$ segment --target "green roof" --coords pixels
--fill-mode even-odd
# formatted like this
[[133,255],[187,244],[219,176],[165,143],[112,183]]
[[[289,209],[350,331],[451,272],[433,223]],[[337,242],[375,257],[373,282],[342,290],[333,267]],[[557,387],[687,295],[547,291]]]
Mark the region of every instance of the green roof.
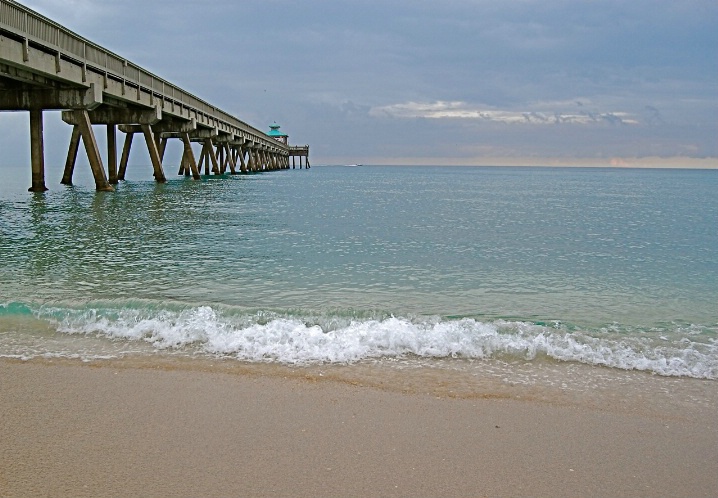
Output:
[[279,131],[280,125],[276,124],[276,122],[275,122],[271,125],[270,126],[270,130],[267,134],[268,136],[273,137],[287,137],[288,135]]

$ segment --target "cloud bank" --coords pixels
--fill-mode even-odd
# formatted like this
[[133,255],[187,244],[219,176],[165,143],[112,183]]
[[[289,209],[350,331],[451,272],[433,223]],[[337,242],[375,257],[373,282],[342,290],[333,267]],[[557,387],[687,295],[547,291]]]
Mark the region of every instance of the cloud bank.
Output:
[[377,117],[392,117],[408,119],[418,118],[435,119],[467,119],[498,123],[543,125],[554,124],[573,124],[586,125],[591,124],[634,125],[640,123],[632,114],[625,112],[602,112],[580,111],[573,113],[556,110],[552,112],[530,110],[522,111],[493,110],[485,107],[473,106],[465,102],[457,101],[450,102],[439,101],[431,103],[410,102],[370,108],[369,115]]

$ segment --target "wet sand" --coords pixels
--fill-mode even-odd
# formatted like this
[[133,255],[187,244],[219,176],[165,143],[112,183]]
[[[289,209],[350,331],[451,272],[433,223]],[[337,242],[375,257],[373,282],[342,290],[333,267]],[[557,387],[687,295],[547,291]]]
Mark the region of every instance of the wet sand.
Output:
[[718,496],[718,423],[701,408],[689,404],[662,414],[634,408],[512,399],[486,392],[460,398],[413,392],[409,394],[306,375],[285,376],[256,369],[217,371],[207,368],[153,368],[109,361],[90,364],[68,361],[0,361],[0,497],[205,496],[427,496],[568,496]]

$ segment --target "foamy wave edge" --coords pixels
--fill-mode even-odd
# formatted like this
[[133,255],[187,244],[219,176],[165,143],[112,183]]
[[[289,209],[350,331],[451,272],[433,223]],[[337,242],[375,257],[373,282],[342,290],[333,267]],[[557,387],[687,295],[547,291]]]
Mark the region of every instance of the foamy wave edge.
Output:
[[208,305],[181,311],[158,311],[150,316],[133,310],[121,310],[108,317],[94,310],[72,313],[57,322],[57,331],[69,334],[95,334],[118,340],[145,341],[160,349],[194,346],[209,354],[228,356],[251,362],[278,362],[286,364],[349,363],[372,358],[414,356],[428,358],[456,358],[479,359],[498,357],[509,357],[530,360],[543,356],[557,360],[630,370],[646,371],[665,376],[682,376],[707,379],[718,379],[718,345],[715,340],[699,342],[684,338],[679,341],[665,341],[664,337],[656,338],[600,336],[548,326],[516,321],[483,322],[468,318],[456,320],[424,319],[419,321],[395,317],[379,319],[341,320],[326,318],[327,322],[277,316],[257,320],[256,316],[226,316]]

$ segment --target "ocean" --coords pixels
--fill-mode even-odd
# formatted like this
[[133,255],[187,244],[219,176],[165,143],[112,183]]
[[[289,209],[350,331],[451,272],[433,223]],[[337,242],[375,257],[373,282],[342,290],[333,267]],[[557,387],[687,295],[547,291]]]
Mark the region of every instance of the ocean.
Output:
[[166,185],[152,182],[151,168],[132,168],[114,193],[95,193],[90,173],[80,174],[74,187],[59,186],[60,171],[48,170],[48,193],[28,194],[29,166],[4,166],[0,192],[0,357],[19,359],[77,359],[87,362],[138,360],[167,363],[200,360],[262,368],[274,366],[321,375],[335,371],[351,381],[379,384],[398,371],[406,385],[461,372],[463,394],[478,393],[485,378],[505,386],[550,386],[589,392],[606,379],[618,384],[629,378],[670,390],[673,385],[714,390],[718,366],[718,171],[678,169],[322,166],[257,174],[186,179],[169,172]]

